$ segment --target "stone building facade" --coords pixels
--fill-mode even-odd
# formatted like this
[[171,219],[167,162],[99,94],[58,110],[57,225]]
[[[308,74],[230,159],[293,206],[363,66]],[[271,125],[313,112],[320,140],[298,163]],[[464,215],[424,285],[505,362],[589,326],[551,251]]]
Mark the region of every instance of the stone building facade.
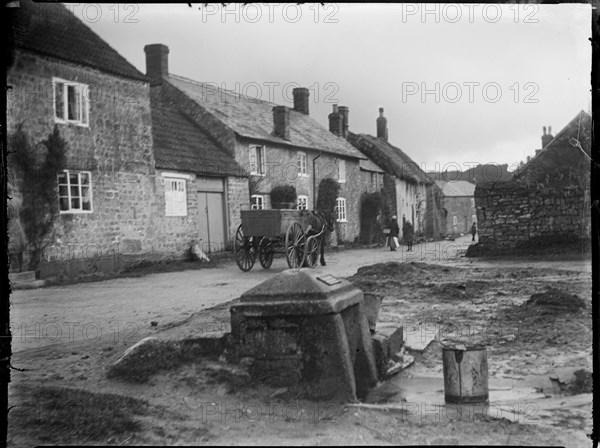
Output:
[[360,183],[353,181],[360,178],[359,160],[367,159],[341,136],[329,131],[309,116],[309,90],[304,88],[294,89],[294,107],[291,108],[252,98],[245,98],[239,94],[168,73],[168,47],[156,43],[157,53],[153,54],[147,53],[147,73],[161,88],[168,101],[178,105],[194,123],[228,154],[242,170],[237,177],[248,176],[248,188],[245,199],[239,188],[240,195],[230,203],[228,238],[232,240],[239,225],[239,210],[245,208],[270,208],[279,205],[271,204],[270,193],[273,187],[281,185],[294,185],[299,198],[298,207],[314,209],[319,182],[326,177],[334,177],[340,184],[337,213],[337,233],[339,241],[353,241],[359,234],[359,217]]
[[[96,260],[100,265],[90,269],[102,269],[115,263],[116,257],[131,250],[150,247],[155,243],[150,227],[154,201],[154,161],[152,145],[149,85],[146,78],[62,6],[57,4],[36,4],[26,1],[21,3],[19,14],[29,18],[29,25],[15,62],[7,73],[7,82],[12,88],[8,94],[7,114],[8,134],[12,135],[20,124],[33,145],[37,145],[51,133],[56,125],[67,146],[67,164],[57,182],[65,182],[59,191],[61,195],[61,211],[49,239],[44,261],[58,261],[64,265],[84,261],[89,264]],[[15,165],[9,160],[9,170],[18,185],[19,175]]]

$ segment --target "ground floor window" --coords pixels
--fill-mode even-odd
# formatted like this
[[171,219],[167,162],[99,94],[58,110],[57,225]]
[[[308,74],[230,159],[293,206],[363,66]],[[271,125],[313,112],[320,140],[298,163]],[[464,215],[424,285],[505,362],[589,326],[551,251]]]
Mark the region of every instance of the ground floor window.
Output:
[[264,196],[262,195],[252,195],[251,198],[251,209],[254,210],[260,210],[264,209]]
[[307,210],[308,208],[308,198],[307,196],[299,195],[297,199],[297,209],[300,210]]
[[187,216],[187,203],[186,180],[178,178],[165,178],[165,212],[166,216]]
[[65,170],[58,175],[59,199],[59,209],[61,213],[92,213],[92,197],[91,172],[85,171],[77,172],[75,171]]
[[347,221],[346,210],[346,202],[345,198],[337,198],[336,202],[336,206],[335,210],[336,210],[337,221],[340,222],[345,222]]

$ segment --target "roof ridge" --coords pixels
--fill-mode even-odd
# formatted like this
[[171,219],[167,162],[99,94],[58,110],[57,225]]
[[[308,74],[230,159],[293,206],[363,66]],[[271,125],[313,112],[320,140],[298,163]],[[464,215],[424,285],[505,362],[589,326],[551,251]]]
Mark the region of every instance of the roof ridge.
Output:
[[[258,103],[258,102],[274,106],[281,106],[278,104],[249,96],[245,96],[239,92],[238,92],[223,88],[219,86],[214,86],[218,83],[210,82],[200,81],[179,75],[169,73],[168,76],[182,81],[187,82],[200,86],[210,85],[215,88],[228,94],[245,100],[248,100],[253,103]],[[289,107],[284,105],[285,107]]]

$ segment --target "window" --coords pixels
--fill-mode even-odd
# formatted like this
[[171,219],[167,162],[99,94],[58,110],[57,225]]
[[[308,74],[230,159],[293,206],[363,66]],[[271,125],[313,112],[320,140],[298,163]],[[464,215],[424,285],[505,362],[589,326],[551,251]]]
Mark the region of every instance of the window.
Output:
[[306,153],[302,152],[298,152],[297,156],[298,170],[298,175],[301,176],[308,176],[307,167],[307,157]]
[[375,192],[378,188],[378,174],[373,172],[371,174],[371,181],[373,190],[375,190]]
[[92,213],[91,173],[86,171],[80,172],[76,172],[65,170],[58,175],[59,199],[59,207],[60,213]]
[[471,207],[475,208],[473,207],[475,207],[475,202],[474,198],[471,198]]
[[307,210],[308,208],[308,198],[307,196],[299,195],[297,199],[297,209],[300,210]]
[[265,150],[264,146],[250,146],[249,150],[250,168],[251,174],[260,175],[265,175]]
[[252,195],[251,198],[251,209],[254,210],[260,210],[264,209],[264,196],[262,195]]
[[340,222],[345,222],[347,221],[346,216],[346,202],[345,198],[337,198],[336,202],[336,206],[335,210],[337,215],[337,221]]
[[89,91],[87,85],[79,83],[66,81],[56,78],[53,79],[54,99],[54,105],[55,121],[62,123],[73,123],[82,126],[88,126],[89,108]]
[[341,183],[345,183],[346,181],[346,168],[345,161],[343,160],[338,160],[338,182]]
[[165,178],[165,216],[187,216],[187,211],[186,180],[178,178]]
[[453,225],[456,226],[457,224],[457,216],[453,216]]

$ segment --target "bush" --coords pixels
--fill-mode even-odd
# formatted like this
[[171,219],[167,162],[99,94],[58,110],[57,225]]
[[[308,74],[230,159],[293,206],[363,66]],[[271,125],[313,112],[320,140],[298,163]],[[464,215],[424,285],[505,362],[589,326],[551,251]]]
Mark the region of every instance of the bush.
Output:
[[327,177],[321,180],[319,184],[316,209],[321,212],[334,214],[337,199],[339,195],[340,186],[338,182],[332,178]]
[[370,244],[376,240],[382,232],[381,224],[377,222],[377,218],[382,210],[383,200],[382,194],[378,192],[373,193],[363,193],[361,200],[360,223],[360,234],[359,241],[363,244]]
[[291,185],[281,185],[273,188],[270,193],[271,201],[273,208],[284,208],[282,209],[291,208],[295,208],[297,199],[297,195],[295,187]]

